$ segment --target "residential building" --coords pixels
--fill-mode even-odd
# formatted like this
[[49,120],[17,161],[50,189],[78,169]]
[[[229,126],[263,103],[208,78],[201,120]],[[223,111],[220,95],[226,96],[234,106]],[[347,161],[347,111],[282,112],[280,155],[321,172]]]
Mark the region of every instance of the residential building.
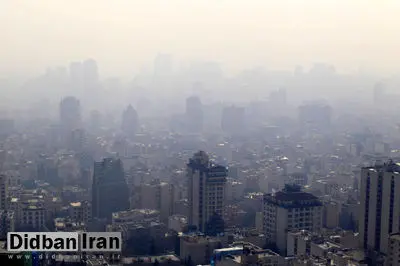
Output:
[[400,232],[400,193],[395,193],[400,191],[400,164],[391,161],[381,164],[376,164],[375,166],[362,168],[361,173],[360,201],[359,222],[360,244],[362,249],[380,252],[384,254],[388,254],[389,242],[388,243],[390,234]]
[[[216,231],[223,231],[223,223],[222,219],[223,215],[225,192],[225,186],[227,175],[227,168],[220,165],[213,165],[210,161],[208,155],[203,151],[198,151],[189,161],[187,167],[189,183],[189,216],[188,218],[189,226],[195,226],[200,232]],[[209,227],[215,227],[213,229]]]
[[84,201],[80,202],[73,202],[69,204],[69,214],[72,221],[76,223],[83,223],[87,225],[91,220],[92,212],[91,203],[87,201]]
[[270,244],[274,244],[282,254],[286,254],[286,248],[287,234],[288,230],[295,229],[299,230],[304,229],[313,232],[320,232],[322,225],[322,217],[323,207],[321,201],[315,196],[309,193],[302,192],[298,186],[294,185],[286,185],[284,190],[274,193],[264,195],[264,227],[266,236],[270,240]]

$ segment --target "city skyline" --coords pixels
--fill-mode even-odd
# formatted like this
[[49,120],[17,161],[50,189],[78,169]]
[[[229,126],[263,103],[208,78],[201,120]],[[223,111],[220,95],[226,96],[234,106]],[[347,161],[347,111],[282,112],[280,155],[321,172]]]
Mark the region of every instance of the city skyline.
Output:
[[225,67],[228,73],[255,66],[262,66],[273,69],[291,69],[298,65],[308,66],[315,62],[327,62],[335,65],[339,71],[347,73],[356,71],[360,68],[375,71],[381,74],[398,73],[399,69],[394,58],[399,39],[394,37],[399,29],[398,15],[400,10],[398,1],[390,0],[384,2],[348,1],[320,1],[312,0],[300,2],[287,0],[278,2],[264,1],[186,1],[176,0],[165,2],[153,0],[144,2],[120,1],[116,4],[101,0],[76,2],[39,0],[34,2],[2,1],[0,28],[5,37],[0,54],[3,60],[0,66],[0,73],[12,74],[25,73],[37,74],[48,66],[62,65],[84,58],[95,58],[103,65],[102,74],[109,76],[121,75],[128,76],[139,72],[143,67],[148,68],[157,53],[165,53],[175,55],[177,63],[203,60],[218,61]]

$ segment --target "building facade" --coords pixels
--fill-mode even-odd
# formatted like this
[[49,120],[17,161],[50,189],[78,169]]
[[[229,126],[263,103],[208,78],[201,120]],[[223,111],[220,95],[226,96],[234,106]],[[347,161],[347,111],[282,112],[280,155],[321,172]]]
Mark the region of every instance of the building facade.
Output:
[[112,213],[129,209],[129,190],[126,182],[121,159],[107,158],[100,162],[95,162],[94,167],[94,173],[92,191],[92,218],[102,218],[111,219]]
[[400,164],[390,161],[380,165],[363,168],[361,172],[361,177],[359,222],[360,246],[367,250],[376,251],[387,254],[388,250],[388,243],[390,234],[400,232],[400,193],[396,193],[400,191]]
[[302,192],[298,186],[292,185],[286,185],[285,189],[274,194],[268,194],[264,195],[264,226],[266,237],[270,240],[270,244],[274,244],[282,254],[286,254],[287,236],[287,232],[292,229],[305,230],[312,232],[320,232],[322,225],[322,220],[323,206],[320,200],[310,193]]
[[[219,217],[221,220],[223,215],[225,186],[227,175],[227,168],[219,165],[214,165],[210,163],[208,155],[204,152],[200,151],[191,158],[187,166],[187,172],[189,184],[189,218],[188,216],[189,226],[195,226],[199,231],[204,232],[208,231],[208,225],[219,226],[215,218]],[[217,231],[222,228],[216,229]]]
[[0,175],[0,208],[1,210],[5,210],[7,209],[8,195],[8,179],[6,175]]

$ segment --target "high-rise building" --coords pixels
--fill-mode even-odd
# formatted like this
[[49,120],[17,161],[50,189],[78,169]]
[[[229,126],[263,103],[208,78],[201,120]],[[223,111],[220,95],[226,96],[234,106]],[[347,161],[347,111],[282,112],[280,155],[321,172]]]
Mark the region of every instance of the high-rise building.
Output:
[[63,130],[68,132],[75,129],[80,128],[81,124],[81,109],[79,100],[77,98],[70,96],[63,98],[60,103],[59,109],[60,115],[60,122]]
[[80,151],[85,147],[86,141],[86,135],[84,130],[77,128],[79,129],[74,129],[71,131],[70,132],[68,140],[68,144],[69,148],[75,151]]
[[192,96],[186,99],[186,113],[185,111],[186,119],[186,129],[191,133],[200,133],[203,129],[204,118],[203,111],[203,107],[200,98],[195,96]]
[[84,61],[82,65],[83,69],[83,74],[84,84],[86,89],[90,88],[98,83],[99,79],[98,68],[97,63],[95,60],[91,59],[88,59]]
[[286,253],[287,232],[292,229],[303,229],[312,232],[319,232],[322,226],[323,208],[322,203],[315,195],[301,191],[300,187],[295,185],[285,185],[285,188],[281,191],[274,193],[264,195],[264,228],[267,239],[269,239],[270,243],[275,245],[283,255]]
[[190,159],[187,165],[188,184],[189,208],[189,226],[195,226],[197,230],[207,233],[212,234],[218,233],[222,231],[224,226],[222,218],[224,206],[225,185],[227,177],[227,168],[220,165],[215,165],[211,163],[207,154],[203,151],[199,151]]
[[0,209],[2,210],[6,210],[8,206],[7,207],[8,197],[8,180],[7,176],[2,174],[1,176],[0,174]]
[[92,204],[93,218],[102,218],[111,219],[112,213],[129,209],[129,192],[125,177],[121,160],[112,158],[107,158],[100,162],[95,162],[94,167],[94,171],[92,191]]
[[242,133],[245,129],[245,109],[241,107],[231,106],[227,107],[225,107],[222,112],[221,125],[223,131],[230,134],[238,134]]
[[131,104],[125,110],[122,115],[122,119],[121,128],[124,133],[131,137],[133,137],[137,131],[138,129],[138,115],[136,111]]
[[388,243],[390,234],[400,232],[400,192],[400,164],[389,161],[389,162],[371,167],[362,168],[361,173],[360,202],[359,223],[360,243],[362,248],[387,254],[388,250]]

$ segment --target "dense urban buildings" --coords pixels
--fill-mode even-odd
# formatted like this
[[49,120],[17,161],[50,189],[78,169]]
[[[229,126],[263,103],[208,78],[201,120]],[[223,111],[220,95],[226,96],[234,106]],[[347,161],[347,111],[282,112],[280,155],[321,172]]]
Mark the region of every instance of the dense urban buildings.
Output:
[[[393,105],[372,104],[373,98],[396,99],[387,90],[380,95],[370,82],[370,105],[323,100],[295,102],[293,84],[303,84],[322,72],[335,85],[335,75],[329,66],[316,66],[310,71],[298,71],[289,75],[287,83],[274,79],[274,73],[254,70],[232,79],[222,77],[219,66],[211,63],[196,64],[188,69],[187,79],[182,79],[175,73],[169,56],[160,56],[155,62],[155,69],[148,75],[140,76],[129,86],[115,78],[102,80],[98,73],[97,64],[91,60],[71,64],[69,71],[60,68],[50,69],[42,79],[61,91],[59,95],[42,102],[25,113],[17,109],[10,114],[0,114],[0,192],[0,245],[9,231],[100,232],[121,232],[123,245],[119,260],[99,259],[68,261],[69,265],[159,265],[305,265],[397,265],[400,204],[398,181],[400,154],[400,138]],[[262,96],[245,99],[243,89],[251,93],[251,88],[274,83]],[[147,91],[149,87],[163,90],[168,99],[158,100]],[[185,94],[167,95],[170,89],[181,84],[177,80],[185,84]],[[229,85],[230,92],[216,96],[217,88]]]
[[203,110],[203,106],[199,97],[195,96],[192,96],[186,99],[186,108],[185,119],[186,129],[191,133],[200,133],[203,129],[204,117]]

